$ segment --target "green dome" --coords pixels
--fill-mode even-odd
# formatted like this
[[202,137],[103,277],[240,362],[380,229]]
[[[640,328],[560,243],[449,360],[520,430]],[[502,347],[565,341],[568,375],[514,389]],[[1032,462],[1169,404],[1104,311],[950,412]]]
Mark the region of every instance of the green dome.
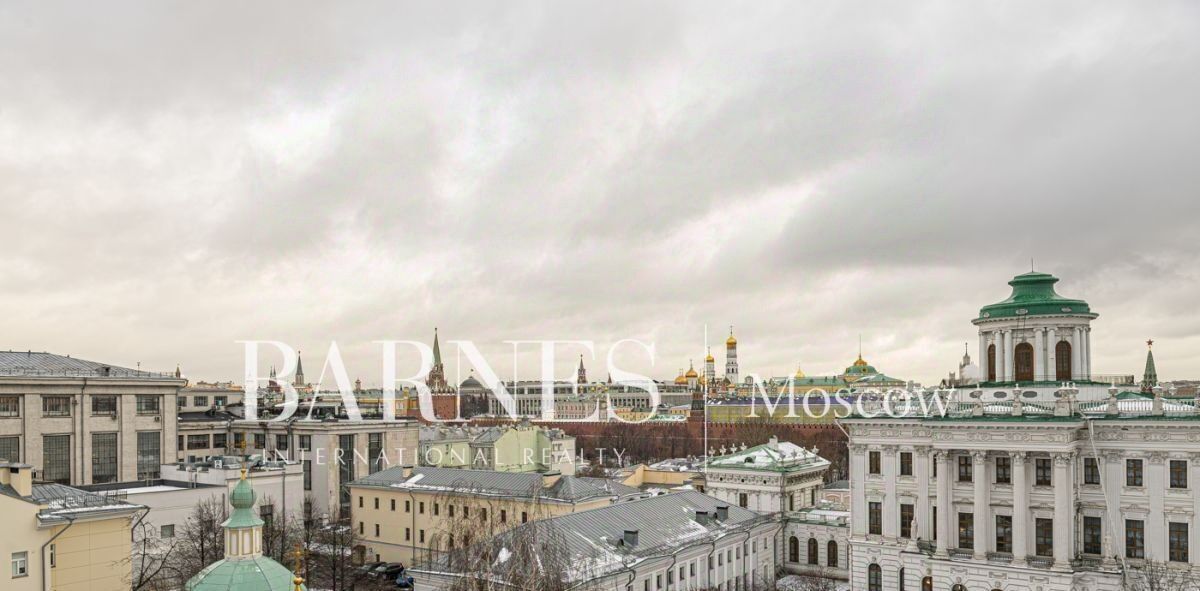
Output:
[[[259,556],[253,558],[231,559],[221,560],[207,567],[188,581],[184,586],[185,591],[290,591],[294,589],[293,574],[286,568],[270,558]],[[302,584],[300,589],[307,589]]]
[[1050,274],[1034,272],[1017,275],[1008,283],[1013,289],[1011,295],[1003,301],[982,307],[978,321],[982,320],[1026,316],[1060,316],[1064,315],[1096,317],[1084,300],[1065,298],[1055,292],[1054,285],[1059,279]]
[[248,479],[243,476],[230,495],[230,502],[234,509],[227,520],[222,525],[227,528],[237,529],[262,526],[264,523],[253,510],[255,503],[256,495]]

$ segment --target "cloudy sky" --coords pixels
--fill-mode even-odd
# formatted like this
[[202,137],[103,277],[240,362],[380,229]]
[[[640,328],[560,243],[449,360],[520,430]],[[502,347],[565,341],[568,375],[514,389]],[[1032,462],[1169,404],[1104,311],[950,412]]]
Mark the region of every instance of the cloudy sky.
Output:
[[[1010,277],[1035,266],[1060,276],[1059,293],[1088,300],[1101,317],[1092,325],[1097,373],[1140,373],[1150,336],[1163,378],[1200,378],[1200,165],[1200,3],[1164,2],[725,3],[449,3],[427,10],[410,3],[146,3],[126,5],[7,3],[0,5],[0,251],[1,349],[45,350],[123,365],[182,370],[193,379],[237,379],[242,371],[241,339],[276,339],[303,350],[310,380],[331,340],[339,342],[353,377],[379,382],[379,339],[428,339],[436,325],[445,339],[475,340],[504,375],[512,374],[511,339],[594,339],[600,355],[615,340],[634,337],[657,344],[654,368],[637,354],[626,365],[668,378],[703,352],[705,326],[718,345],[732,323],[740,340],[743,371],[833,373],[854,360],[860,333],[865,358],[893,376],[932,382],[956,367],[980,306],[1007,297]],[[516,366],[531,370],[537,354],[529,347]],[[579,351],[562,348],[564,373]]]

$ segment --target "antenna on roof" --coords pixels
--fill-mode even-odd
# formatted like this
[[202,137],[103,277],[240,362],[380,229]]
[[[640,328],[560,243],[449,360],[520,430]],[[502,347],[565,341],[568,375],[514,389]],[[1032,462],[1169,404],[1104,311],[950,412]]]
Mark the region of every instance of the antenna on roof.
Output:
[[1030,262],[1031,264],[1031,272],[1034,272],[1034,257],[1031,256]]

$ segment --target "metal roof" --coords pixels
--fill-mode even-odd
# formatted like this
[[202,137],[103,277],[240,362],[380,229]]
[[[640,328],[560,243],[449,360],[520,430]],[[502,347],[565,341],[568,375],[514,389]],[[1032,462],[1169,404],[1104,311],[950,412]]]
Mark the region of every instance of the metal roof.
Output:
[[639,490],[602,479],[562,476],[551,486],[545,487],[542,474],[530,472],[509,472],[429,467],[420,467],[413,469],[411,475],[405,476],[403,467],[393,467],[353,481],[350,486],[379,487],[492,496],[506,496],[532,499],[535,495],[544,499],[577,502],[594,499],[641,494]]
[[176,379],[173,373],[143,371],[44,352],[20,351],[0,351],[0,376],[65,377],[108,377],[129,378]]

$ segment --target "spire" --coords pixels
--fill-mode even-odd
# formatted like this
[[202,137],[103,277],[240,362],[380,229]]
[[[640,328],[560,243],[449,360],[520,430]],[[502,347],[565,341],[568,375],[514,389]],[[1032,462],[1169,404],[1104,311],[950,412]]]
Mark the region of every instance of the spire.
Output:
[[1142,384],[1142,390],[1149,393],[1158,383],[1158,378],[1154,359],[1152,351],[1153,339],[1147,341],[1147,354]]
[[294,386],[301,386],[305,385],[304,376],[300,354],[301,352],[297,350],[297,362],[294,381]]
[[439,340],[438,335],[438,330],[435,326],[435,333],[433,343],[433,365],[438,366],[442,364]]
[[175,372],[175,378],[181,378],[181,369],[179,364],[177,362],[177,366]]
[[584,364],[583,354],[580,354],[580,358],[579,363],[577,370],[577,384],[583,385],[587,383],[586,371]]

